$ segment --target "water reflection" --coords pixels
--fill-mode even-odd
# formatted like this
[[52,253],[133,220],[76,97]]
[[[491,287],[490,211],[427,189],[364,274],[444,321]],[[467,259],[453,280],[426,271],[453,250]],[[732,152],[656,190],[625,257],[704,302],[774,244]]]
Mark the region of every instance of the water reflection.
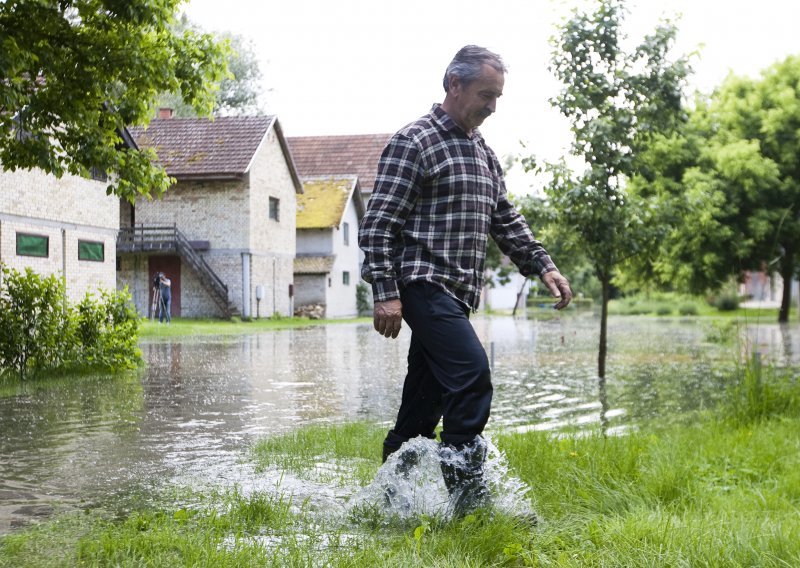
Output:
[[[143,343],[147,369],[124,377],[93,377],[24,385],[15,392],[0,397],[0,534],[40,514],[45,516],[64,507],[131,506],[132,500],[155,493],[159,487],[192,479],[218,479],[240,461],[249,443],[257,437],[277,434],[305,424],[359,420],[391,425],[398,405],[409,338],[407,329],[394,342],[378,336],[369,324],[343,324],[238,337],[208,337]],[[719,332],[701,321],[627,317],[610,320],[608,378],[602,383],[596,375],[597,320],[591,317],[541,321],[496,317],[476,317],[473,324],[492,357],[496,395],[488,430],[519,429],[601,428],[612,434],[656,416],[667,416],[713,404],[741,349],[737,342],[720,342]],[[797,364],[800,336],[793,327],[762,324],[746,328],[745,341],[778,365]]]

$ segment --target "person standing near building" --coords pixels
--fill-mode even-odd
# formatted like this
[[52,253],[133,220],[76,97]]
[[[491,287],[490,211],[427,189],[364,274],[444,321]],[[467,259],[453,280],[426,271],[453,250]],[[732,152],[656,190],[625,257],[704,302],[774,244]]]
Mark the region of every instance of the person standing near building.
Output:
[[[572,297],[570,286],[507,196],[500,163],[477,129],[494,111],[503,91],[506,68],[500,56],[484,48],[472,45],[461,48],[448,66],[444,78],[445,99],[424,116],[395,133],[382,153],[374,190],[359,228],[359,244],[365,254],[362,276],[374,289],[374,329],[387,338],[397,338],[404,318],[412,332],[402,399],[395,426],[389,431],[383,445],[383,461],[409,439],[421,435],[433,439],[436,426],[442,418],[441,456],[459,454],[459,460],[442,459],[442,470],[456,516],[491,503],[483,477],[486,445],[481,435],[489,417],[493,389],[487,355],[469,321],[470,312],[478,308],[483,283],[487,240],[490,235],[524,275],[536,274],[558,300],[554,308],[565,309]],[[413,463],[413,455],[399,457]]]
[[160,298],[159,307],[159,323],[161,323],[165,320],[168,325],[171,321],[171,280],[162,272],[158,272],[158,282]]

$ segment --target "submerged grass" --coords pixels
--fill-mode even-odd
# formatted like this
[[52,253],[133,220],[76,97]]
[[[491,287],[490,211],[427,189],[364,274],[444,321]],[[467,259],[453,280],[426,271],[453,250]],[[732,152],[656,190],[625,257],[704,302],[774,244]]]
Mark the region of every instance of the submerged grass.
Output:
[[[800,556],[800,387],[792,374],[754,366],[734,379],[725,404],[685,423],[654,427],[607,438],[599,432],[586,436],[558,436],[548,432],[494,433],[495,444],[505,452],[513,474],[530,486],[530,494],[542,522],[534,530],[504,515],[474,515],[448,523],[422,517],[410,525],[393,525],[351,516],[336,520],[279,495],[231,491],[221,495],[202,495],[192,500],[200,506],[137,512],[118,522],[85,515],[57,519],[0,539],[0,566],[30,567],[51,566],[398,566],[476,567],[495,566],[799,566]],[[258,466],[304,477],[321,463],[343,463],[332,483],[365,485],[379,468],[380,441],[385,431],[373,425],[347,424],[327,427],[317,426],[258,443],[253,452]]]

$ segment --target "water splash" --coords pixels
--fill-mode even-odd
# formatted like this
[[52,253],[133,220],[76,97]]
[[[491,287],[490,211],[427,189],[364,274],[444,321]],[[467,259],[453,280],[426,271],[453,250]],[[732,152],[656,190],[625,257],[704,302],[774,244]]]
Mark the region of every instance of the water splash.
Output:
[[[442,462],[458,467],[466,466],[469,458],[465,453],[441,447],[436,441],[420,437],[407,441],[398,451],[392,453],[378,471],[374,480],[350,499],[348,506],[351,515],[367,512],[378,515],[386,521],[397,520],[404,521],[417,519],[424,516],[447,520],[452,519],[457,510],[455,503],[457,493],[450,494],[443,479]],[[489,439],[485,439],[486,459],[483,465],[484,479],[489,495],[492,509],[512,516],[531,519],[536,518],[527,495],[530,489],[524,482],[510,475],[506,457]]]

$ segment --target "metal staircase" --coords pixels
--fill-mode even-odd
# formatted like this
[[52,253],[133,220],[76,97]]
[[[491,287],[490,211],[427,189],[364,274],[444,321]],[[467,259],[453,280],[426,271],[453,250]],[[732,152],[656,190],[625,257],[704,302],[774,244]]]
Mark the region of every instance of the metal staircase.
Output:
[[183,264],[191,269],[198,278],[204,288],[222,311],[225,317],[229,318],[239,313],[238,308],[228,299],[228,287],[206,262],[202,255],[197,253],[191,243],[176,226],[154,226],[137,225],[121,228],[118,234],[117,243],[117,254],[146,253],[175,253],[180,257]]

